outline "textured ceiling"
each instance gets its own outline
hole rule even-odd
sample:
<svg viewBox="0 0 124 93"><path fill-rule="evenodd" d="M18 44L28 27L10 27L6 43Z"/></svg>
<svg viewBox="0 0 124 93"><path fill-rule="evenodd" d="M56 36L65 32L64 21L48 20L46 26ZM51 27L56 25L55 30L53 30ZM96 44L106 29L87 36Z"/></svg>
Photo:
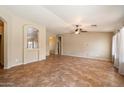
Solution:
<svg viewBox="0 0 124 93"><path fill-rule="evenodd" d="M44 25L46 26L47 30L56 33L68 33L74 30L74 25L76 24L80 24L84 30L99 32L110 32L114 31L118 29L124 25L124 6L90 6L77 6L69 5L71 6L60 5L42 6L36 6L29 5L31 6L1 6L0 8L3 8L17 15L33 21ZM97 25L97 27L94 27L90 25Z"/></svg>

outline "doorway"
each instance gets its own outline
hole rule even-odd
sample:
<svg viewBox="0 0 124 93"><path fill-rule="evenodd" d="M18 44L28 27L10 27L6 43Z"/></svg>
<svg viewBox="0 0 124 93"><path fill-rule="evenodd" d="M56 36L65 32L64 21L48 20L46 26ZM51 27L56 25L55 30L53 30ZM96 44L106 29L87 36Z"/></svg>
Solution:
<svg viewBox="0 0 124 93"><path fill-rule="evenodd" d="M0 22L0 68L4 68L4 23L1 19Z"/></svg>
<svg viewBox="0 0 124 93"><path fill-rule="evenodd" d="M61 41L62 41L61 36L58 36L58 55L61 55L62 48Z"/></svg>
<svg viewBox="0 0 124 93"><path fill-rule="evenodd" d="M49 39L49 54L51 55L55 55L56 53L56 36L50 36Z"/></svg>

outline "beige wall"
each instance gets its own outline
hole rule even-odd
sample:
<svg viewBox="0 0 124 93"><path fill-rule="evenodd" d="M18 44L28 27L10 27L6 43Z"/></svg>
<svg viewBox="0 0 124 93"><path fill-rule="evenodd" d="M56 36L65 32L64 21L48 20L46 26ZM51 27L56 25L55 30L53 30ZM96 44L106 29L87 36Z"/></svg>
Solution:
<svg viewBox="0 0 124 93"><path fill-rule="evenodd" d="M111 46L112 42L112 35L113 35L112 33L102 32L89 32L85 33L82 33L78 35L72 34L63 34L63 55L67 55L74 56L82 57L93 58L98 59L111 60L111 50L112 44Z"/></svg>
<svg viewBox="0 0 124 93"><path fill-rule="evenodd" d="M35 27L41 28L38 30L41 31L40 38L40 42L39 40L41 48L40 49L40 55L39 55L41 60L46 59L46 31L44 26L38 24L31 21L32 20L27 20L23 18L16 16L18 15L13 15L11 12L7 11L6 11L0 7L0 17L5 20L7 25L6 24L6 29L4 30L7 30L3 33L5 33L5 45L4 43L5 47L4 46L5 50L5 56L6 54L5 59L6 59L5 62L5 68L9 68L17 65L23 64L23 29L24 25L28 24L35 25Z"/></svg>

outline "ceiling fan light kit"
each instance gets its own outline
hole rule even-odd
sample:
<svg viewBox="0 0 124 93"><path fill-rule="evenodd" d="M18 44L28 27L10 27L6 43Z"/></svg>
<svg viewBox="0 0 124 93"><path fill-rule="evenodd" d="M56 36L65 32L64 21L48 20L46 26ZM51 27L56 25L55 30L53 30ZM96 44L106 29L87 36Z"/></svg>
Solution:
<svg viewBox="0 0 124 93"><path fill-rule="evenodd" d="M78 30L79 31L75 31L75 34L80 34L80 31Z"/></svg>
<svg viewBox="0 0 124 93"><path fill-rule="evenodd" d="M76 27L75 34L80 34L80 32L86 32L88 31L83 31L81 27L78 27L82 25L75 25Z"/></svg>

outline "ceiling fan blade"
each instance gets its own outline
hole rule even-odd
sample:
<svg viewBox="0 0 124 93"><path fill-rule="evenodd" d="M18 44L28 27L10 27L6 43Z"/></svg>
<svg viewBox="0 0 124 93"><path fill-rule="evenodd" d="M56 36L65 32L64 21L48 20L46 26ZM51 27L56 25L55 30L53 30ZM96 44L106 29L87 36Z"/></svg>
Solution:
<svg viewBox="0 0 124 93"><path fill-rule="evenodd" d="M80 28L80 32L89 32L87 31L86 31Z"/></svg>
<svg viewBox="0 0 124 93"><path fill-rule="evenodd" d="M79 31L82 32L89 32L87 31Z"/></svg>
<svg viewBox="0 0 124 93"><path fill-rule="evenodd" d="M77 31L78 31L78 29L74 30Z"/></svg>

